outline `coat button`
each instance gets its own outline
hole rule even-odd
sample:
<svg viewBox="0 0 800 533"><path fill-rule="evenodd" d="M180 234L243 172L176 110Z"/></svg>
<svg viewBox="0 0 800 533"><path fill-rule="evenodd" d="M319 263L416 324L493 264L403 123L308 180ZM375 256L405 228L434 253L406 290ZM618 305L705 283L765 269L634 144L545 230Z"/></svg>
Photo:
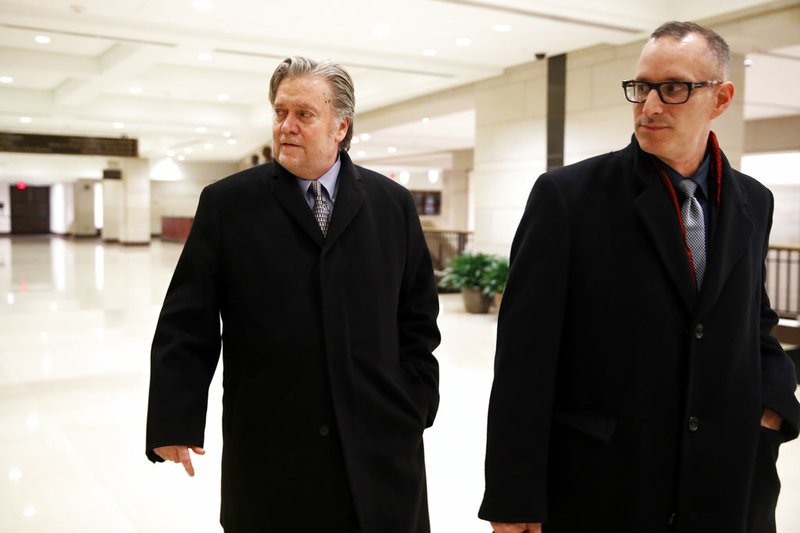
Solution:
<svg viewBox="0 0 800 533"><path fill-rule="evenodd" d="M699 428L699 420L696 416L691 416L688 421L688 428L690 432L694 432L698 430Z"/></svg>
<svg viewBox="0 0 800 533"><path fill-rule="evenodd" d="M319 427L318 432L321 437L325 437L329 435L330 431L330 430L329 426L323 425Z"/></svg>
<svg viewBox="0 0 800 533"><path fill-rule="evenodd" d="M704 335L704 328L703 324L697 324L695 328L695 330L694 334L697 340L698 339L702 339Z"/></svg>

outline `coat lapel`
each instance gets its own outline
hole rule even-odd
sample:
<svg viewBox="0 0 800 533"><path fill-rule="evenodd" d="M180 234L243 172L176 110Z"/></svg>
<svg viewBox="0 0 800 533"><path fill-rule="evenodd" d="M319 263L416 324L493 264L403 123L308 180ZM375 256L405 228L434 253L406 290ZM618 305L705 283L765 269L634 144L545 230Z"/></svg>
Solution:
<svg viewBox="0 0 800 533"><path fill-rule="evenodd" d="M689 313L694 308L697 296L688 263L687 257L678 227L679 223L668 192L648 156L638 148L638 144L634 141L636 152L634 172L642 187L641 193L634 199L634 206L648 231L652 242L673 284L680 295L686 309Z"/></svg>
<svg viewBox="0 0 800 533"><path fill-rule="evenodd" d="M285 211L318 245L322 246L324 239L319 226L316 221L312 212L301 193L295 177L277 163L273 161L270 166L273 183L273 193Z"/></svg>
<svg viewBox="0 0 800 533"><path fill-rule="evenodd" d="M324 245L326 249L332 246L354 218L360 209L366 197L366 191L358 171L345 151L340 151L341 166L339 176L337 196Z"/></svg>
<svg viewBox="0 0 800 533"><path fill-rule="evenodd" d="M698 312L702 313L709 309L718 299L730 274L743 255L750 244L754 227L749 215L746 194L741 185L730 170L727 160L723 160L722 196L720 202L720 210L711 247L706 274L700 296L700 304Z"/></svg>

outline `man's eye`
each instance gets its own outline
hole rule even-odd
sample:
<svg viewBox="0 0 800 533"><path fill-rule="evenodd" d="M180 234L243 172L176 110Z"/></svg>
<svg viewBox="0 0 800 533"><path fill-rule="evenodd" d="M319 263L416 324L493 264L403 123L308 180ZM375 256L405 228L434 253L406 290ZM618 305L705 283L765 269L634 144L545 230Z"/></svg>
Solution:
<svg viewBox="0 0 800 533"><path fill-rule="evenodd" d="M672 95L682 93L685 89L685 85L678 83L670 83L662 86L662 90L665 94Z"/></svg>

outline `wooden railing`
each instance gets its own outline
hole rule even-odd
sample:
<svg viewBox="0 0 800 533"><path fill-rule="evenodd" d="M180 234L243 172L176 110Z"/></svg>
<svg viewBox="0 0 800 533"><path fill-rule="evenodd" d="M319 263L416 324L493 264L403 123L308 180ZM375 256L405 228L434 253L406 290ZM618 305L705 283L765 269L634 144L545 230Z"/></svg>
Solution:
<svg viewBox="0 0 800 533"><path fill-rule="evenodd" d="M767 272L767 291L773 309L783 318L797 319L800 314L800 246L770 246L766 262Z"/></svg>
<svg viewBox="0 0 800 533"><path fill-rule="evenodd" d="M426 229L424 231L426 240L430 251L435 271L440 272L444 270L455 256L465 251L471 246L472 236L472 232L452 230Z"/></svg>

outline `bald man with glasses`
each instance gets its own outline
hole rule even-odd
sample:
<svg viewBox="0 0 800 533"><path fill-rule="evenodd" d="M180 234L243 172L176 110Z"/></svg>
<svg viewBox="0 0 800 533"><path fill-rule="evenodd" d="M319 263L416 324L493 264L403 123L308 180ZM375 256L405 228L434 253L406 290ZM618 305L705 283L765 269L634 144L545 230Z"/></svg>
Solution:
<svg viewBox="0 0 800 533"><path fill-rule="evenodd" d="M731 52L719 34L693 23L669 22L657 29L643 47L634 79L622 82L625 97L633 104L634 136L627 148L543 174L534 185L512 246L510 274L499 317L494 380L489 408L485 495L479 514L498 533L652 533L681 532L774 533L775 511L780 485L775 466L780 443L797 437L800 418L794 367L771 332L777 321L763 285L774 201L771 193L754 179L731 168L710 126L731 105L735 86L727 79Z"/></svg>

